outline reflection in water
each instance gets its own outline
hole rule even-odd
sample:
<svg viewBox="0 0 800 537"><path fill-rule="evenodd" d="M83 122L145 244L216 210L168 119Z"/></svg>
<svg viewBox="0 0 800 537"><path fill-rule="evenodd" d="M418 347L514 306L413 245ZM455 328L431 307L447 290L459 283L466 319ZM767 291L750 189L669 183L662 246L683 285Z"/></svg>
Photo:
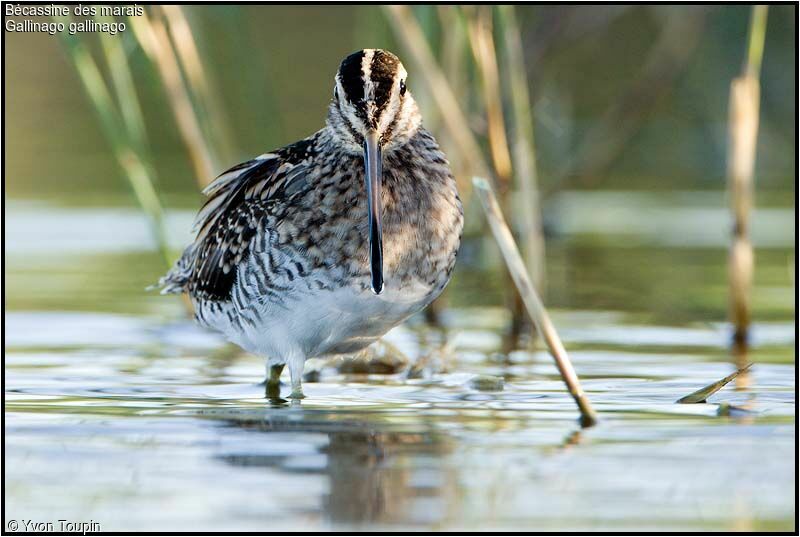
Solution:
<svg viewBox="0 0 800 537"><path fill-rule="evenodd" d="M454 471L441 462L451 448L449 440L440 433L423 429L408 431L393 430L388 422L353 420L339 414L304 412L296 401L290 409L241 415L224 420L225 425L265 433L265 442L270 442L270 436L278 439L282 433L297 433L303 435L325 435L328 441L319 448L319 455L324 457L324 464L317 458L309 458L306 463L295 460L290 463L293 453L261 455L239 453L222 457L227 463L237 466L270 468L282 472L317 473L327 478L330 487L322 506L330 521L337 524L358 525L363 523L397 525L438 524L446 518L446 506L453 504L457 481ZM272 405L287 406L273 400Z"/></svg>
<svg viewBox="0 0 800 537"><path fill-rule="evenodd" d="M564 451L571 449L576 446L580 445L583 439L582 430L578 429L570 433L564 440L561 447Z"/></svg>
<svg viewBox="0 0 800 537"><path fill-rule="evenodd" d="M743 370L748 364L748 345L746 341L740 340L734 340L732 348L732 355L734 364L738 370ZM747 390L751 385L751 374L750 367L737 376L735 380L736 390Z"/></svg>
<svg viewBox="0 0 800 537"><path fill-rule="evenodd" d="M384 433L364 431L360 432L331 433L327 453L331 489L325 507L333 521L346 523L379 522L391 524L414 523L439 523L445 515L441 508L451 503L444 496L453 494L454 479L443 479L447 466L420 468L413 463L427 457L438 459L446 448L437 436L427 433ZM425 512L419 510L418 505L424 505ZM440 500L419 502L423 498L427 500Z"/></svg>

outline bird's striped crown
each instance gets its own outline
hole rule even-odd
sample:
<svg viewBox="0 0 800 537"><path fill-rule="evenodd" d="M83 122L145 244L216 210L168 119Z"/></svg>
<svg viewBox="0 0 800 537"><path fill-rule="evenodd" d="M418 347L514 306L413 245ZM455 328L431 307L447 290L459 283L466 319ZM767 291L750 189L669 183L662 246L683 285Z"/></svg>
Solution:
<svg viewBox="0 0 800 537"><path fill-rule="evenodd" d="M328 124L334 131L340 141L354 151L361 151L365 134L369 130L377 131L384 149L389 150L405 142L415 134L422 121L415 102L406 86L407 72L396 55L381 49L363 49L347 56L342 62L335 78L334 97L329 109Z"/></svg>

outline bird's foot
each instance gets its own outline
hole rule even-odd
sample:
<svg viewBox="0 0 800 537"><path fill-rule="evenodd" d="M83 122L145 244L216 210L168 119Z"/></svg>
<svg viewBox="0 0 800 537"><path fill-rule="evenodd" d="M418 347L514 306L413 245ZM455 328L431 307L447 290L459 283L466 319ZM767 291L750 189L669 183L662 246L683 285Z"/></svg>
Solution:
<svg viewBox="0 0 800 537"><path fill-rule="evenodd" d="M270 399L276 399L280 398L280 381L274 382L272 380L268 380L265 384L265 398Z"/></svg>
<svg viewBox="0 0 800 537"><path fill-rule="evenodd" d="M290 395L290 399L302 399L306 398L301 388L298 387L293 389Z"/></svg>
<svg viewBox="0 0 800 537"><path fill-rule="evenodd" d="M265 397L269 399L280 399L280 388L281 384L280 380L280 376L284 367L283 363L269 367L269 377L265 383Z"/></svg>

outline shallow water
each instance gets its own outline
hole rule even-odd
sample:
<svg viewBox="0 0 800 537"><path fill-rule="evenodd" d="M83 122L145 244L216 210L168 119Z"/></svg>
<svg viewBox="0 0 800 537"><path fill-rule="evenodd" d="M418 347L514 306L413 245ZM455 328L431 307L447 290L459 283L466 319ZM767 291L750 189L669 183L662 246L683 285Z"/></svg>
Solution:
<svg viewBox="0 0 800 537"><path fill-rule="evenodd" d="M725 318L725 249L711 233L698 240L681 227L653 242L650 226L621 235L603 227L603 218L581 225L578 208L566 222L549 222L556 234L548 243L549 302L555 323L601 419L599 426L581 431L574 406L544 349L499 354L508 317L499 307L502 279L493 258L468 242L442 317L444 329L427 326L416 317L386 338L412 360L431 359L423 377L407 380L404 375L341 375L332 364L322 370L320 382L305 383L306 399L297 405L263 400L263 364L186 321L179 300L142 292L162 270L136 211L57 208L41 204L11 203L7 217L5 384L5 449L6 521L96 521L103 530L327 530L331 529L544 530L790 530L794 528L796 371L792 234L783 227L789 210L767 211L754 288L753 374L713 395L707 404L678 405L675 400L732 372ZM479 391L472 386L477 374L504 377L502 391ZM171 229L184 230L191 214L180 212L171 215ZM584 203L581 196L561 199L561 215Z"/></svg>

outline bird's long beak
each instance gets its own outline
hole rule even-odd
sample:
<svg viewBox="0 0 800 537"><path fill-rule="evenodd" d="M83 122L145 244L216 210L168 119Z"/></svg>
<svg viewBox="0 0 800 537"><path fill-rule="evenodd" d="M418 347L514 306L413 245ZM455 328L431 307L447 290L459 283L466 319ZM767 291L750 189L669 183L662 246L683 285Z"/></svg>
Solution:
<svg viewBox="0 0 800 537"><path fill-rule="evenodd" d="M382 160L378 134L375 130L370 130L365 137L364 148L365 178L368 203L369 249L372 291L377 295L381 294L384 285L383 272L382 225L381 187L382 177Z"/></svg>

